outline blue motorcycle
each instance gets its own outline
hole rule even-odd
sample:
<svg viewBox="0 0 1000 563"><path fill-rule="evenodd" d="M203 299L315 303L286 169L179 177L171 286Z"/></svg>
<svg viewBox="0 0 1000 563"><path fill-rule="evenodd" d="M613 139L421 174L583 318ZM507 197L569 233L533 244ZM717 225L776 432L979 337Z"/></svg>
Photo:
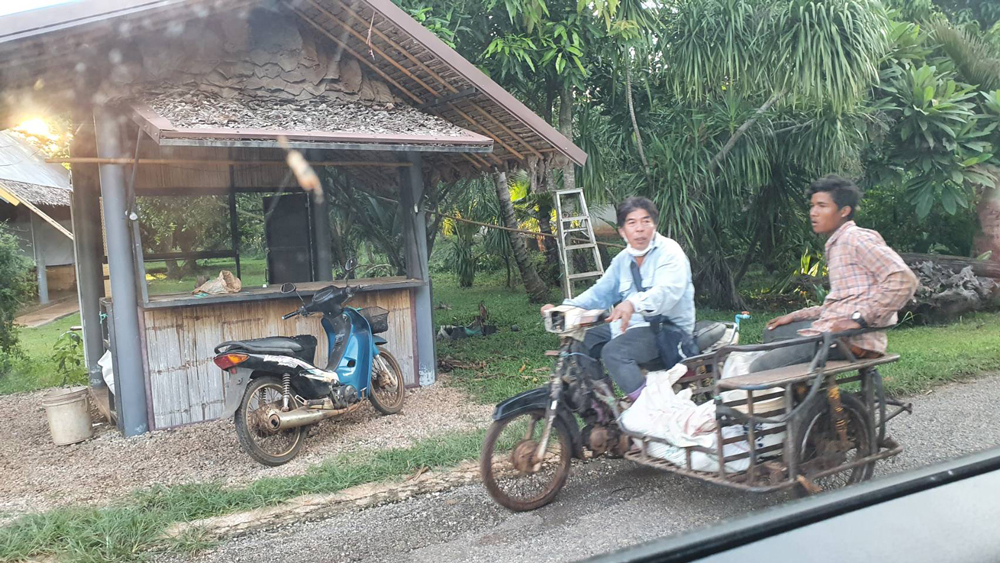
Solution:
<svg viewBox="0 0 1000 563"><path fill-rule="evenodd" d="M238 439L243 449L258 462L271 466L283 465L295 457L302 447L310 424L355 411L366 397L379 412L387 415L399 412L403 406L405 390L402 372L396 359L383 349L388 341L377 335L388 330L388 311L378 307L355 309L344 305L355 292L349 285L343 288L329 286L315 293L308 304L300 297L303 306L281 318L319 314L328 340L328 362L325 369L314 366L317 339L313 336L273 337L220 343L215 349L214 363L227 374L225 416L233 415ZM293 284L285 284L280 288L283 294L298 294ZM355 264L352 260L346 269L349 273Z"/></svg>

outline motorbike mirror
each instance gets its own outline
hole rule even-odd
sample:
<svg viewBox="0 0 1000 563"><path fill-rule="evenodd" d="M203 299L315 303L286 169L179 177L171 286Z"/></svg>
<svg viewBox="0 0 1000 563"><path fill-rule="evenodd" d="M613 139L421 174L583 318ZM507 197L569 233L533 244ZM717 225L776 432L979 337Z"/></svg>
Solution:
<svg viewBox="0 0 1000 563"><path fill-rule="evenodd" d="M280 286L280 292L283 294L288 294L292 293L296 291L296 286L292 283L285 283Z"/></svg>
<svg viewBox="0 0 1000 563"><path fill-rule="evenodd" d="M357 268L358 263L356 258L352 257L345 262L344 269L346 272L350 272Z"/></svg>

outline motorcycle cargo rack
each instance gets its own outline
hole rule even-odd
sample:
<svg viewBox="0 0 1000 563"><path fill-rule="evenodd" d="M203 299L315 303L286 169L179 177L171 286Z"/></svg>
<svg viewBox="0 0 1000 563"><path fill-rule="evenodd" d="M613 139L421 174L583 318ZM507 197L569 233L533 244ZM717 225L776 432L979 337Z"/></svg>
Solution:
<svg viewBox="0 0 1000 563"><path fill-rule="evenodd" d="M374 335L388 331L388 317L389 311L384 308L376 306L371 306L359 310L359 312L368 322Z"/></svg>

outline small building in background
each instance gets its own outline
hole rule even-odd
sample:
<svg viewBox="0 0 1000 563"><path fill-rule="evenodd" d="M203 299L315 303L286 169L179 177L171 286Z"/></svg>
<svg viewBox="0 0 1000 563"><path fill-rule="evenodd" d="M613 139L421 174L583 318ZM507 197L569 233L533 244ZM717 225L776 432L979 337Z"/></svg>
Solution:
<svg viewBox="0 0 1000 563"><path fill-rule="evenodd" d="M39 302L43 304L49 302L50 294L75 291L74 245L71 230L70 202L72 191L69 171L61 165L44 163L44 156L32 146L15 134L0 131L0 221L6 222L19 239L22 252L35 263Z"/></svg>

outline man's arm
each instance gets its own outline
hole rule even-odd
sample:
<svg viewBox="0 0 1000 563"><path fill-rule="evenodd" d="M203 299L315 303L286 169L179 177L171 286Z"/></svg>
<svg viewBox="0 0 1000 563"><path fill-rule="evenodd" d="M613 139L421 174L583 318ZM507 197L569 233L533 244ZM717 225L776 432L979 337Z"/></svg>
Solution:
<svg viewBox="0 0 1000 563"><path fill-rule="evenodd" d="M668 253L665 253L658 263L653 276L653 285L649 290L632 294L626 299L633 304L635 312L647 316L664 314L672 309L682 297L687 287L690 276L690 266L682 252L678 249Z"/></svg>
<svg viewBox="0 0 1000 563"><path fill-rule="evenodd" d="M815 320L820 318L823 308L821 305L801 309L793 312L787 315L791 322L796 322L808 320Z"/></svg>
<svg viewBox="0 0 1000 563"><path fill-rule="evenodd" d="M606 309L618 301L618 289L619 281L617 273L618 269L614 261L612 261L611 266L597 282L583 293L572 299L567 299L563 301L562 305L569 305L587 309Z"/></svg>
<svg viewBox="0 0 1000 563"><path fill-rule="evenodd" d="M875 285L858 307L862 318L871 326L877 326L886 322L913 297L918 283L917 278L897 253L884 243L881 237L873 236L867 237L854 246L855 260L859 265L870 273L875 280Z"/></svg>

